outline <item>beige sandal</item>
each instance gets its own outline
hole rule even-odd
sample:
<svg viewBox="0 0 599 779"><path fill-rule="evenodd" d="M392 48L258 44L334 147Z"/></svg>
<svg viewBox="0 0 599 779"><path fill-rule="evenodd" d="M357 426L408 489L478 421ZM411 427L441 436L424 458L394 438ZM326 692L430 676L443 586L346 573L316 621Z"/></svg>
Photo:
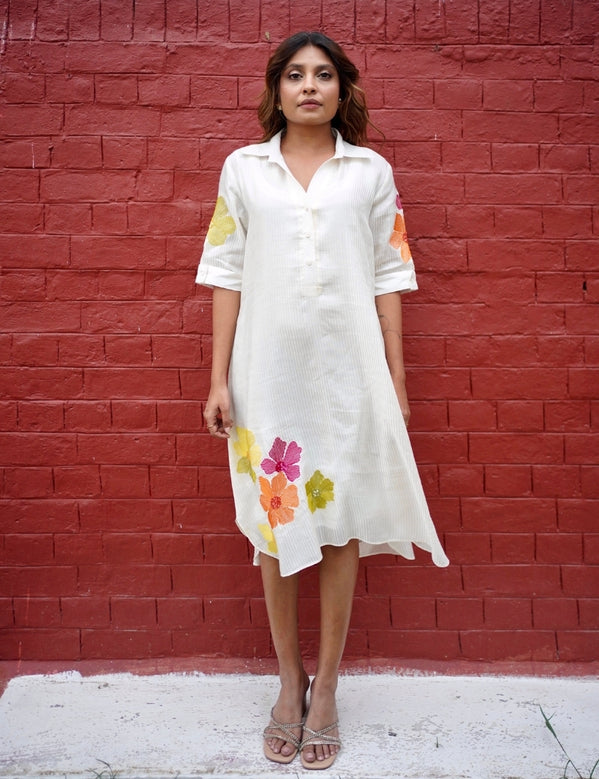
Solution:
<svg viewBox="0 0 599 779"><path fill-rule="evenodd" d="M305 769L314 770L322 770L331 766L337 758L337 753L331 755L326 759L309 762L304 759L303 750L308 745L314 746L323 745L335 745L341 747L341 739L326 734L339 726L337 721L332 724L320 730L316 731L304 725L303 730L304 734L308 734L308 738L303 738L299 746L301 754L301 764Z"/></svg>
<svg viewBox="0 0 599 779"><path fill-rule="evenodd" d="M282 764L287 764L292 762L296 756L300 748L300 739L292 731L293 728L304 728L304 721L297 723L281 723L277 721L273 713L275 709L271 710L271 723L265 729L263 733L264 743L264 754L266 758L274 762ZM274 752L265 739L278 738L289 743L294 747L294 751L289 755L283 755L280 753Z"/></svg>

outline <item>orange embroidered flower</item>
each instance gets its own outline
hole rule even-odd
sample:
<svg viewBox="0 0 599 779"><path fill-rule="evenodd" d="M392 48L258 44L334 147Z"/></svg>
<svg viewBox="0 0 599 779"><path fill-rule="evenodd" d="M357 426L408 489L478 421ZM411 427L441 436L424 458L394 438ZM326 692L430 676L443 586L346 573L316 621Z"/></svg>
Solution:
<svg viewBox="0 0 599 779"><path fill-rule="evenodd" d="M259 477L261 489L260 503L268 515L268 520L271 527L288 523L294 520L294 513L293 509L300 504L296 485L289 484L284 473L278 472L273 478L271 483L263 477Z"/></svg>
<svg viewBox="0 0 599 779"><path fill-rule="evenodd" d="M396 212L394 227L389 242L392 247L396 249L399 249L402 260L405 263L409 262L411 258L411 254L407 238L404 218L402 212Z"/></svg>

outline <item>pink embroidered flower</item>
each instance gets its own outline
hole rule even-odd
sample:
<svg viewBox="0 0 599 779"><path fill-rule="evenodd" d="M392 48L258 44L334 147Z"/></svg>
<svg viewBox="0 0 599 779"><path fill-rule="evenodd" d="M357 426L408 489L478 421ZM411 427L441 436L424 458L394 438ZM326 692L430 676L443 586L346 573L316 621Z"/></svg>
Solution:
<svg viewBox="0 0 599 779"><path fill-rule="evenodd" d="M291 482L298 478L300 474L300 470L298 464L302 450L294 440L288 444L277 436L269 453L269 458L265 458L261 463L261 467L266 474L271 474L277 472L283 472Z"/></svg>

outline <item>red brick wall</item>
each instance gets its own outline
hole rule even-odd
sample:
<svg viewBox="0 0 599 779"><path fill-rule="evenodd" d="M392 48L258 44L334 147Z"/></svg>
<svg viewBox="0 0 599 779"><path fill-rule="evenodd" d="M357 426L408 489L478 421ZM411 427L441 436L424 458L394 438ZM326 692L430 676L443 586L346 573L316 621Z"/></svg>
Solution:
<svg viewBox="0 0 599 779"><path fill-rule="evenodd" d="M271 46L296 29L320 27L344 44L363 72L374 120L388 138L382 152L394 163L422 288L406 300L405 326L414 447L436 521L453 564L446 570L432 568L424 554L413 564L382 556L362 564L348 649L349 657L586 660L597 658L599 610L599 476L597 186L599 163L595 32L599 26L598 0L413 0L275 0L4 0L0 6L1 131L0 246L0 500L0 614L2 658L47 659L212 655L265 657L272 654L257 571L250 566L248 547L234 527L225 453L201 428L210 364L210 294L194 287L194 274L224 155L259 135L254 108ZM316 577L309 573L301 590L306 647L314 653L317 624Z"/></svg>

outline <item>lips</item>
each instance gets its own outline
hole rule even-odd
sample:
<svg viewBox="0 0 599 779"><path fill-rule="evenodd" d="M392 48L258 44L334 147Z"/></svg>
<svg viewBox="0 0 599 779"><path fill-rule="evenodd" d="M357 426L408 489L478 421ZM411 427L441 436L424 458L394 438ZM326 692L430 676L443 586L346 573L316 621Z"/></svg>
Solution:
<svg viewBox="0 0 599 779"><path fill-rule="evenodd" d="M312 99L308 99L300 103L300 106L319 106L322 104L321 103L317 101Z"/></svg>

